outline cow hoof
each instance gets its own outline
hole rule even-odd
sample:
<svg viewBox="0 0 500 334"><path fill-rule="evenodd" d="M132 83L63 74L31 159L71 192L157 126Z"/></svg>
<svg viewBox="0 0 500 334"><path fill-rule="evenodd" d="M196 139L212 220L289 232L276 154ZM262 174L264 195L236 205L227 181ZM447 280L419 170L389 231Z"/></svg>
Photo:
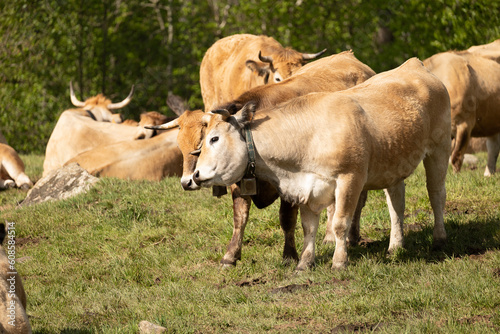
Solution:
<svg viewBox="0 0 500 334"><path fill-rule="evenodd" d="M24 184L20 186L20 189L26 191L30 189L30 186L28 184Z"/></svg>
<svg viewBox="0 0 500 334"><path fill-rule="evenodd" d="M348 263L346 262L341 262L337 263L333 262L332 265L332 270L343 270L347 269L347 267Z"/></svg>
<svg viewBox="0 0 500 334"><path fill-rule="evenodd" d="M284 251L283 256L283 261L286 262L295 262L299 261L299 259L297 251L294 249L295 250Z"/></svg>
<svg viewBox="0 0 500 334"><path fill-rule="evenodd" d="M223 269L223 270L232 268L236 266L236 260L233 261L225 259L222 259L220 262L220 268Z"/></svg>
<svg viewBox="0 0 500 334"><path fill-rule="evenodd" d="M15 187L15 183L11 180L6 180L3 185L2 189L10 189Z"/></svg>
<svg viewBox="0 0 500 334"><path fill-rule="evenodd" d="M446 239L437 239L433 241L432 247L432 251L439 251L443 249L446 244Z"/></svg>

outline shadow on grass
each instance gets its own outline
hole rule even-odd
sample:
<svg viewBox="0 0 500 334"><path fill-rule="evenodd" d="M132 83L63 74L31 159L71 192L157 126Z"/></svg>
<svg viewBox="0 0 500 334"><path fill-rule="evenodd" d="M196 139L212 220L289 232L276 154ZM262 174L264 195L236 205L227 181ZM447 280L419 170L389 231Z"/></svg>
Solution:
<svg viewBox="0 0 500 334"><path fill-rule="evenodd" d="M495 219L471 221L467 223L459 223L457 218L449 217L445 225L447 236L447 242L440 250L432 250L433 230L433 225L418 226L413 225L408 229L406 225L405 236L405 249L399 252L396 258L386 256L389 243L389 230L385 231L383 239L376 240L371 240L362 238L358 245L349 249L349 260L353 263L357 262L359 259L368 257L389 262L395 260L399 262L422 260L429 262L439 262L449 258L463 257L474 255L481 255L490 250L500 249L500 221ZM321 245L316 259L317 263L328 263L332 258L334 250L333 246Z"/></svg>

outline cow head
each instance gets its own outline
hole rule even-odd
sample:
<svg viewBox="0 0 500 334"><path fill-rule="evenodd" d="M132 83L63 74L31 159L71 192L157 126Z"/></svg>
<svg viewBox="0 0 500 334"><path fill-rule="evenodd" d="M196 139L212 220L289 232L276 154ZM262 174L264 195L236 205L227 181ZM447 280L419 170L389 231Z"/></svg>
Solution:
<svg viewBox="0 0 500 334"><path fill-rule="evenodd" d="M92 117L97 121L103 121L117 123L122 123L122 116L119 114L113 114L111 110L119 109L124 107L129 104L133 95L134 91L134 85L132 88L128 96L122 101L118 103L113 103L102 94L98 94L97 96L86 99L85 102L79 101L76 97L73 89L72 82L70 82L70 96L72 104L77 107L81 108L91 113Z"/></svg>
<svg viewBox="0 0 500 334"><path fill-rule="evenodd" d="M137 134L134 139L146 139L150 138L154 136L156 130L151 129L147 129L146 127L155 126L163 124L168 120L167 116L155 111L151 111L140 114L140 121L138 124L138 130Z"/></svg>
<svg viewBox="0 0 500 334"><path fill-rule="evenodd" d="M204 119L205 113L201 110L197 110L191 111L187 110L178 118L168 123L158 126L146 127L150 129L167 129L179 127L177 142L183 156L183 174L181 178L181 184L184 190L196 190L200 188L193 180L193 174L196 168L200 146L205 133L206 123Z"/></svg>
<svg viewBox="0 0 500 334"><path fill-rule="evenodd" d="M274 50L269 52L271 54L263 56L260 50L258 56L261 63L259 63L253 60L247 60L246 65L250 70L260 76L264 77L265 84L269 83L269 78L274 83L280 82L289 77L301 67L309 60L315 59L326 51L326 49L314 54L301 53L289 48L285 48L278 51Z"/></svg>
<svg viewBox="0 0 500 334"><path fill-rule="evenodd" d="M227 110L217 110L215 114L207 114L203 116L203 121L207 124L206 133L201 145L200 154L197 162L196 169L193 175L193 179L198 186L208 187L216 185L223 186L228 186L241 180L243 177L247 168L248 160L248 155L247 146L243 132L246 125L250 123L253 118L256 106L251 102L246 104L240 112L232 117Z"/></svg>

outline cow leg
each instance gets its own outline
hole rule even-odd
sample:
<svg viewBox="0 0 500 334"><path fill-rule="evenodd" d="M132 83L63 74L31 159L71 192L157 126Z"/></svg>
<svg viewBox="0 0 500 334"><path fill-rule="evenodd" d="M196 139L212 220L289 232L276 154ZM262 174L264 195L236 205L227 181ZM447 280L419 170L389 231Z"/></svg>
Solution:
<svg viewBox="0 0 500 334"><path fill-rule="evenodd" d="M327 244L334 243L335 241L335 235L333 227L333 218L335 211L335 204L333 203L327 207L327 224L326 229L325 236L323 240L323 244Z"/></svg>
<svg viewBox="0 0 500 334"><path fill-rule="evenodd" d="M486 141L488 156L488 160L487 165L485 169L484 176L490 176L496 173L496 164L497 160L500 150L500 134L495 135L487 138L487 143Z"/></svg>
<svg viewBox="0 0 500 334"><path fill-rule="evenodd" d="M362 180L364 180L364 178L360 176L350 175L342 175L337 180L337 185L335 193L336 202L335 203L335 213L333 219L333 224L336 241L336 245L332 263L332 269L342 269L346 267L348 263L347 250L347 234L350 229L363 186Z"/></svg>
<svg viewBox="0 0 500 334"><path fill-rule="evenodd" d="M315 240L319 223L320 214L314 212L306 205L300 205L300 211L301 217L304 236L304 244L302 252L299 263L296 268L297 271L305 270L309 268L314 264L315 256Z"/></svg>
<svg viewBox="0 0 500 334"><path fill-rule="evenodd" d="M226 254L224 256L221 261L221 265L224 267L236 265L237 260L241 260L241 251L244 232L248 219L251 202L251 198L248 196L241 196L239 186L232 184L231 189L233 204L233 233L232 238L227 248Z"/></svg>
<svg viewBox="0 0 500 334"><path fill-rule="evenodd" d="M405 201L405 186L404 181L401 181L394 186L383 190L385 191L386 197L391 219L391 224L390 241L388 251L390 253L392 253L398 249L404 247L403 223L404 219Z"/></svg>
<svg viewBox="0 0 500 334"><path fill-rule="evenodd" d="M279 214L280 224L284 234L285 240L283 254L283 258L285 261L292 260L298 261L298 254L296 249L295 240L295 229L297 220L298 206L292 205L291 203L287 202L282 199L281 202Z"/></svg>
<svg viewBox="0 0 500 334"><path fill-rule="evenodd" d="M362 210L365 205L367 198L368 191L362 191L360 195L349 233L347 240L349 246L353 246L358 244L360 237L360 219ZM335 210L335 203L327 207L327 225L325 237L322 244L335 243L335 236L333 226L333 218Z"/></svg>
<svg viewBox="0 0 500 334"><path fill-rule="evenodd" d="M426 184L431 205L434 215L433 246L433 248L440 248L445 243L447 238L444 223L444 213L446 198L446 193L445 182L447 170L447 155L449 151L445 147L440 149L438 148L432 153L426 157L425 157L423 161L426 174Z"/></svg>
<svg viewBox="0 0 500 334"><path fill-rule="evenodd" d="M452 153L451 154L451 163L453 167L453 172L459 172L461 168L464 158L465 153L469 144L470 138L470 133L472 128L466 123L461 123L457 128L457 132Z"/></svg>

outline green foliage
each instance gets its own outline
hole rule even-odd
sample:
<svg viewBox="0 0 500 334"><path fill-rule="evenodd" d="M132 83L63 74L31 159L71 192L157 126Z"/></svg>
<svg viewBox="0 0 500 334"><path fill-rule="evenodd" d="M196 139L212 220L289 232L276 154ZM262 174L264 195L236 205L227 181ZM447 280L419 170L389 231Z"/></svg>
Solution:
<svg viewBox="0 0 500 334"><path fill-rule="evenodd" d="M127 117L138 119L140 112L153 110L172 115L165 102L169 92L179 95L187 101L191 109L203 107L199 84L199 66L205 52L217 39L237 33L265 34L274 37L283 44L304 52L316 52L327 47L328 55L352 48L357 57L378 72L394 68L410 57L426 58L436 53L450 49L465 49L472 45L484 44L500 37L500 2L485 0L441 0L437 1L403 0L382 1L354 0L341 1L335 0L270 0L258 1L212 0L208 1L152 0L105 1L91 0L44 1L19 0L0 3L0 128L12 146L20 152L43 153L50 134L61 112L70 107L68 84L73 81L80 100L102 92L114 101L123 100L134 83L136 92L133 102L121 112Z"/></svg>

